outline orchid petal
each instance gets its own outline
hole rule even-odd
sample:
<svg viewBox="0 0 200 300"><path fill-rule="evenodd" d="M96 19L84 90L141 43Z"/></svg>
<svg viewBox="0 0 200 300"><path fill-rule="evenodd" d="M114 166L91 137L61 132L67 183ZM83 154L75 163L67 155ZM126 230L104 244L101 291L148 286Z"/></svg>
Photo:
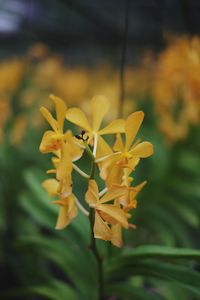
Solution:
<svg viewBox="0 0 200 300"><path fill-rule="evenodd" d="M120 183L122 179L123 175L123 168L115 164L116 165L114 165L109 169L108 170L106 181L106 184L109 189L113 184L114 183Z"/></svg>
<svg viewBox="0 0 200 300"><path fill-rule="evenodd" d="M101 212L105 213L104 218L106 221L111 222L113 218L115 222L116 224L116 222L120 224L124 227L128 229L128 227L127 214L120 208L112 204L97 204L95 209Z"/></svg>
<svg viewBox="0 0 200 300"><path fill-rule="evenodd" d="M55 179L48 179L44 181L43 180L42 186L48 193L49 197L54 196L56 196L58 192L59 184L59 182Z"/></svg>
<svg viewBox="0 0 200 300"><path fill-rule="evenodd" d="M136 186L134 186L130 193L130 198L134 199L137 195L147 183L147 181L143 181L143 182L139 184Z"/></svg>
<svg viewBox="0 0 200 300"><path fill-rule="evenodd" d="M92 204L96 204L98 202L99 198L99 192L98 187L96 181L91 179L90 181L89 179L88 189L85 195L86 202L90 205Z"/></svg>
<svg viewBox="0 0 200 300"><path fill-rule="evenodd" d="M128 171L127 169L127 175L129 176L132 172L133 170L134 172L135 167L136 167L140 160L140 158L136 157L132 157L134 158L129 159L127 166Z"/></svg>
<svg viewBox="0 0 200 300"><path fill-rule="evenodd" d="M57 221L56 225L56 229L61 230L59 229L64 229L68 224L69 226L70 221L77 216L77 208L75 204L74 196L72 194L71 196L63 200L66 202L66 205L61 205Z"/></svg>
<svg viewBox="0 0 200 300"><path fill-rule="evenodd" d="M67 110L66 115L66 119L82 128L83 129L87 131L91 132L91 128L88 121L86 116L84 112L78 108L71 108Z"/></svg>
<svg viewBox="0 0 200 300"><path fill-rule="evenodd" d="M57 166L57 178L58 180L62 180L71 174L72 170L72 162L71 153L70 144L68 143L63 142L62 153L62 157L58 165Z"/></svg>
<svg viewBox="0 0 200 300"><path fill-rule="evenodd" d="M82 157L83 151L85 149L81 148L81 144L80 143L80 147L77 141L76 140L76 139L72 134L71 130L68 130L64 135L64 140L69 144L70 150L70 154L72 161L76 161L76 160L80 159L81 155Z"/></svg>
<svg viewBox="0 0 200 300"><path fill-rule="evenodd" d="M99 203L105 203L111 200L119 197L123 195L124 193L124 191L120 188L115 187L112 189L108 190L108 191L100 200L100 201L97 202Z"/></svg>
<svg viewBox="0 0 200 300"><path fill-rule="evenodd" d="M120 224L114 224L116 225L112 225L111 230L112 230L112 234L111 243L116 246L120 248L123 246L122 235L122 228Z"/></svg>
<svg viewBox="0 0 200 300"><path fill-rule="evenodd" d="M120 154L118 153L114 153L112 154L103 160L99 163L98 163L100 170L100 177L104 180L106 180L109 175L110 171L114 165L115 165L118 160L120 156Z"/></svg>
<svg viewBox="0 0 200 300"><path fill-rule="evenodd" d="M69 225L70 221L70 219L68 215L68 207L63 205L63 206L60 207L59 212L59 213L56 225L56 229L59 230L63 229Z"/></svg>
<svg viewBox="0 0 200 300"><path fill-rule="evenodd" d="M69 197L72 193L72 181L71 174L67 174L65 178L62 180L60 182L59 190L58 190L61 195L61 197Z"/></svg>
<svg viewBox="0 0 200 300"><path fill-rule="evenodd" d="M58 126L57 122L53 117L49 111L44 107L42 107L41 106L40 111L43 116L47 121L55 132L59 131L58 130Z"/></svg>
<svg viewBox="0 0 200 300"><path fill-rule="evenodd" d="M55 106L57 119L59 131L62 133L63 131L63 127L66 113L67 109L67 107L64 101L58 97L53 95L50 95L51 100L53 101Z"/></svg>
<svg viewBox="0 0 200 300"><path fill-rule="evenodd" d="M102 157L107 155L112 154L112 150L111 148L105 140L100 136L98 138L98 143L96 156L97 158Z"/></svg>
<svg viewBox="0 0 200 300"><path fill-rule="evenodd" d="M96 96L91 100L92 110L92 114L93 120L92 118L93 123L92 130L96 132L98 131L101 125L102 121L104 117L107 113L109 109L110 105L110 104L106 97L102 96Z"/></svg>
<svg viewBox="0 0 200 300"><path fill-rule="evenodd" d="M133 113L127 118L125 125L125 129L126 139L125 148L127 151L130 147L137 134L138 131L142 123L144 117L144 113L142 111L138 111Z"/></svg>
<svg viewBox="0 0 200 300"><path fill-rule="evenodd" d="M121 134L117 134L115 143L113 147L113 150L116 151L124 152L124 145L122 139Z"/></svg>
<svg viewBox="0 0 200 300"><path fill-rule="evenodd" d="M140 157L141 158L145 158L151 156L153 153L153 145L151 143L147 142L143 142L141 143L140 143L131 149L129 152L131 155Z"/></svg>
<svg viewBox="0 0 200 300"><path fill-rule="evenodd" d="M111 122L111 123L104 128L102 129L98 132L100 136L101 135L110 134L121 133L125 132L125 121L122 119L118 119Z"/></svg>
<svg viewBox="0 0 200 300"><path fill-rule="evenodd" d="M107 225L99 215L96 211L95 216L94 231L94 237L100 239L102 239L106 241L110 241L112 232L111 231L110 227Z"/></svg>
<svg viewBox="0 0 200 300"><path fill-rule="evenodd" d="M56 150L60 149L61 145L61 135L58 134L53 131L49 130L45 132L42 138L42 140L39 147L40 152L45 153L54 152Z"/></svg>

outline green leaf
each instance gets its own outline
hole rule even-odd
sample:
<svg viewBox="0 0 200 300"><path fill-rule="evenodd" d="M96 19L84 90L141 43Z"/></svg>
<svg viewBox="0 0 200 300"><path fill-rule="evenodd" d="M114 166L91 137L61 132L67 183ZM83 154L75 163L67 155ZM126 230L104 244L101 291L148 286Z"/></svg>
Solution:
<svg viewBox="0 0 200 300"><path fill-rule="evenodd" d="M180 285L183 286L195 294L200 296L200 284L199 286L200 278L200 273L195 271L188 267L172 264L167 263L159 262L155 260L137 261L132 260L134 259L128 259L130 260L122 261L118 260L118 263L112 264L107 268L107 274L108 278L112 279L123 279L130 276L135 275L141 275L145 277L153 277L163 279L163 280L175 282Z"/></svg>
<svg viewBox="0 0 200 300"><path fill-rule="evenodd" d="M68 299L73 300L80 300L80 295L79 297L76 291L75 293L75 290L67 284L63 282L59 281L54 281L51 285L45 286L38 286L30 288L29 291L32 295L37 295L42 296L48 299L57 300L64 300Z"/></svg>
<svg viewBox="0 0 200 300"><path fill-rule="evenodd" d="M188 232L187 228L184 223L179 220L174 214L170 213L170 212L167 207L160 207L162 206L153 207L151 204L151 208L149 210L145 208L142 213L145 215L145 222L149 224L150 227L151 222L153 222L155 227L156 223L159 232L159 225L160 223L164 224L168 227L170 232L178 239L184 247L191 247L192 243L191 237Z"/></svg>
<svg viewBox="0 0 200 300"><path fill-rule="evenodd" d="M81 293L83 295L87 298L88 297L93 297L97 291L94 289L90 289L91 284L93 287L97 286L96 277L93 273L96 273L96 265L93 258L90 254L89 250L87 248L87 254L83 247L82 251L75 243L70 243L65 245L64 241L53 238L45 238L35 236L37 237L21 237L21 246L27 247L27 246L33 250L33 247L35 247L35 252L43 258L52 262L63 271Z"/></svg>
<svg viewBox="0 0 200 300"><path fill-rule="evenodd" d="M106 290L107 295L110 296L110 295L119 297L124 300L126 299L129 300L160 300L161 298L156 293L151 291L145 290L145 288L134 287L132 284L128 283L125 283L121 284L112 284L107 287Z"/></svg>
<svg viewBox="0 0 200 300"><path fill-rule="evenodd" d="M127 249L125 250L125 254L120 258L120 262L123 261L134 259L140 258L138 259L144 258L149 258L170 259L189 259L189 260L193 259L200 260L200 250L181 248L170 247L157 245L144 245L138 247L134 249ZM119 258L117 258L117 259L119 263Z"/></svg>
<svg viewBox="0 0 200 300"><path fill-rule="evenodd" d="M175 283L171 282L163 282L163 280L159 280L156 278L157 279L152 279L148 280L148 283L152 284L156 290L158 290L161 295L167 300L175 300L179 299L184 300L190 300L191 298L191 293L186 290L183 286L180 286Z"/></svg>
<svg viewBox="0 0 200 300"><path fill-rule="evenodd" d="M199 175L200 163L200 159L198 154L193 151L183 150L177 158L178 165L184 170L188 173L190 173L194 175Z"/></svg>
<svg viewBox="0 0 200 300"><path fill-rule="evenodd" d="M176 244L176 240L174 235L171 234L167 225L162 223L159 224L159 231L158 228L158 224L153 222L152 224L151 222L151 227L153 231L153 235L156 237L158 237L158 240L161 244L172 247L173 246Z"/></svg>
<svg viewBox="0 0 200 300"><path fill-rule="evenodd" d="M199 219L198 212L195 208L195 207L190 204L192 203L186 203L183 201L181 202L175 201L168 203L169 207L172 208L172 214L174 210L176 214L176 215L183 219L183 221L192 227L197 228L199 224Z"/></svg>
<svg viewBox="0 0 200 300"><path fill-rule="evenodd" d="M79 295L75 290L66 283L56 280L49 282L48 285L40 285L28 287L24 287L19 289L14 289L11 291L5 292L3 295L3 299L15 299L13 298L18 297L22 298L26 297L25 299L35 295L40 296L43 298L51 300L64 300L68 299L73 300L80 300L81 297Z"/></svg>

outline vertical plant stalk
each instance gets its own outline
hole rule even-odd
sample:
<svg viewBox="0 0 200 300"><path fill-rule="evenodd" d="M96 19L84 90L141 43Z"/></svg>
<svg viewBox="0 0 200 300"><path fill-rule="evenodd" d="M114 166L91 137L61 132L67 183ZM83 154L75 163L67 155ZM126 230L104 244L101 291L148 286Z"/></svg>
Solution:
<svg viewBox="0 0 200 300"><path fill-rule="evenodd" d="M95 212L93 208L91 208L89 217L91 230L91 241L90 248L94 255L97 261L98 267L98 300L103 300L104 298L104 290L103 273L103 260L98 251L98 249L96 243L96 239L94 238L94 234L93 230L95 219Z"/></svg>
<svg viewBox="0 0 200 300"><path fill-rule="evenodd" d="M103 260L100 254L99 253L96 243L96 239L94 238L94 234L93 230L95 221L95 210L92 208L90 208L89 219L90 222L91 236L90 248L94 255L96 259L98 266L98 300L103 300L104 298L104 288L103 269ZM93 179L95 174L95 168L96 166L95 161L95 157L87 144L86 143L85 148L87 153L91 160L91 166L90 179Z"/></svg>
<svg viewBox="0 0 200 300"><path fill-rule="evenodd" d="M120 66L120 84L119 82L120 88L119 107L118 115L121 117L123 117L124 113L124 109L125 91L125 73L126 59L127 47L128 35L129 17L130 4L130 0L126 0L125 14L124 23L124 31L122 43L121 61Z"/></svg>

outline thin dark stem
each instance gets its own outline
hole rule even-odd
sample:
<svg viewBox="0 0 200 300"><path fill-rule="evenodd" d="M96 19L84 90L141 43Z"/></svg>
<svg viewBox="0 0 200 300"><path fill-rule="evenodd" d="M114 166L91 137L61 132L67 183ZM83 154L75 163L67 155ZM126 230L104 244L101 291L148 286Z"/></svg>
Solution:
<svg viewBox="0 0 200 300"><path fill-rule="evenodd" d="M90 248L92 251L97 261L98 267L98 292L99 290L98 300L103 300L104 298L104 292L103 275L103 260L98 251L96 243L96 239L94 238L94 234L93 230L95 219L95 213L94 209L91 208L90 211L89 220L90 218L91 236L91 243Z"/></svg>
<svg viewBox="0 0 200 300"><path fill-rule="evenodd" d="M122 46L121 58L120 69L120 89L119 108L119 116L123 117L124 109L125 90L125 74L126 56L127 48L128 34L129 16L130 4L130 0L126 0L125 14L124 25L124 30Z"/></svg>
<svg viewBox="0 0 200 300"><path fill-rule="evenodd" d="M94 255L96 259L98 266L98 300L103 300L104 298L104 289L103 270L103 260L99 253L96 243L96 240L94 236L94 231L93 231L95 220L95 210L92 208L90 208L90 212L89 217L91 233L91 241L90 248ZM94 179L95 171L95 166L96 168L95 162L95 158L92 153L88 145L84 145L86 146L86 151L89 156L91 159L92 164L91 165L90 179Z"/></svg>

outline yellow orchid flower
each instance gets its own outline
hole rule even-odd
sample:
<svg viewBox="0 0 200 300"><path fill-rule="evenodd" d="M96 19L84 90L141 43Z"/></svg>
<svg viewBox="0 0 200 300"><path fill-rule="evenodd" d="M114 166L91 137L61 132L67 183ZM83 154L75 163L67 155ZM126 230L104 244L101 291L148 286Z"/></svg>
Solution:
<svg viewBox="0 0 200 300"><path fill-rule="evenodd" d="M65 191L65 195L67 195L71 193L72 189L72 180L71 175L73 167L74 167L73 162L77 160L82 156L83 150L80 146L76 144L76 141L72 134L70 130L68 130L64 135L63 139L61 142L61 149L54 151L55 156L52 159L53 164L55 168L56 169L51 169L46 172L49 174L56 174L56 179L59 181L60 185L60 191Z"/></svg>
<svg viewBox="0 0 200 300"><path fill-rule="evenodd" d="M68 226L72 219L76 217L78 212L77 209L76 202L76 198L74 194L72 194L60 200L54 201L53 200L53 204L61 205L60 206L60 208L58 217L56 225L56 229L63 229Z"/></svg>
<svg viewBox="0 0 200 300"><path fill-rule="evenodd" d="M102 240L111 241L112 237L112 230L111 226L119 224L128 230L129 226L127 219L131 216L122 210L119 205L115 204L108 204L106 203L122 195L123 191L117 188L108 191L103 197L99 198L99 192L97 184L94 179L89 181L88 189L86 193L86 201L89 205L91 207L95 209L95 221L93 231L94 229L94 234L95 238L104 239Z"/></svg>
<svg viewBox="0 0 200 300"><path fill-rule="evenodd" d="M115 204L119 206L121 205L123 209L123 211L127 213L131 210L136 208L137 207L137 203L136 196L146 183L146 181L145 181L140 184L134 187L130 187L129 185L115 185L114 184L113 189L114 187L123 192L122 196L121 196L116 199L115 200ZM118 247L122 247L123 245L122 232L122 225L120 224L116 224L111 226L111 230L112 234L111 235L111 240L110 240L112 244ZM134 228L137 227L133 224L129 224L129 228ZM130 180L129 183L130 185Z"/></svg>
<svg viewBox="0 0 200 300"><path fill-rule="evenodd" d="M59 199L52 203L60 205L60 209L57 222L56 229L63 229L69 224L72 219L76 217L77 213L76 203L85 214L89 214L81 205L76 198L74 194L72 194L72 177L73 161L75 161L81 157L83 150L80 146L76 144L73 136L69 129L64 135L61 141L61 145L60 149L54 152L55 155L52 160L54 165L55 169L49 170L48 173L56 173L56 179L49 179L44 181L42 185L47 191L50 196L59 196Z"/></svg>
<svg viewBox="0 0 200 300"><path fill-rule="evenodd" d="M67 111L67 107L63 100L53 95L49 96L54 103L56 111L56 114L57 120L53 117L51 113L44 107L41 107L40 110L43 116L47 121L49 123L53 130L49 130L44 133L41 143L39 148L42 153L46 153L53 152L60 149L61 147L61 142L63 138L63 129L66 111Z"/></svg>
<svg viewBox="0 0 200 300"><path fill-rule="evenodd" d="M52 159L53 164L55 168L55 169L50 171L49 173L56 173L56 171L55 170L58 166L62 157L66 155L65 152L68 151L68 155L71 157L71 161L74 162L81 158L82 155L84 150L84 147L81 141L77 141L77 140L72 134L71 130L68 130L64 135L60 144L61 144L60 149L53 152L55 156ZM68 144L68 148L67 146Z"/></svg>
<svg viewBox="0 0 200 300"><path fill-rule="evenodd" d="M105 115L108 111L109 107L109 102L102 96L94 97L91 101L92 110L91 117L91 124L83 112L78 108L72 108L68 109L64 102L58 97L50 96L56 107L56 118L54 118L46 108L42 107L41 112L52 128L44 134L40 147L41 152L46 153L52 152L54 156L52 160L54 168L46 172L55 174L55 179L48 179L43 182L43 186L47 191L50 196L57 196L57 200L52 202L60 207L56 228L63 229L76 217L78 208L87 216L89 216L92 229L95 238L111 241L113 245L121 247L123 243L122 238L122 227L127 229L134 226L127 221L131 216L129 211L137 206L136 196L146 182L144 182L136 186L130 186L133 179L129 176L141 158L150 156L153 152L153 147L151 143L147 142L134 141L136 135L142 123L144 115L141 111L132 114L125 120L119 119L112 122L101 130L101 124ZM85 178L89 179L88 189L84 198L89 205L90 211L89 213L74 195L72 189L72 171L73 169ZM84 148L88 152L92 165L92 170L90 176L73 163L82 156ZM65 133L63 129L65 118L83 129L80 135L74 137L69 129ZM100 173L101 178L105 180L106 186L100 193L96 181L90 178L94 178L95 163L99 165ZM117 138L115 143L113 149L109 146L102 136L106 134L112 134L117 132ZM93 153L88 149L88 145L83 144L86 140L89 144L93 146ZM125 133L125 142L122 141L121 133Z"/></svg>
<svg viewBox="0 0 200 300"><path fill-rule="evenodd" d="M125 145L123 142L122 138L120 134L118 134L113 150L117 152L106 155L104 158L99 158L98 162L99 162L100 171L100 175L102 179L106 180L107 186L109 186L113 183L120 183L122 178L123 174L122 168L128 168L132 171L139 162L140 158L144 158L148 157L153 154L153 148L152 144L146 141L144 142L136 141L133 145L133 142L142 123L145 114L141 111L132 113L126 120L125 123Z"/></svg>
<svg viewBox="0 0 200 300"><path fill-rule="evenodd" d="M56 179L47 179L42 182L42 186L47 192L49 197L57 196L58 195L59 183Z"/></svg>
<svg viewBox="0 0 200 300"><path fill-rule="evenodd" d="M128 212L129 211L132 209L137 207L137 202L136 197L137 195L147 183L148 182L144 181L136 186L123 185L115 184L114 183L113 188L118 188L116 189L120 190L120 188L123 193L122 196L118 197L117 200L123 207L124 211Z"/></svg>
<svg viewBox="0 0 200 300"><path fill-rule="evenodd" d="M125 146L123 143L120 135L117 135L117 139L115 144L114 146L114 150L117 151L121 152L121 155L119 164L122 163L122 165L129 167L129 165L132 169L132 166L137 164L139 159L141 158L145 158L151 156L153 153L153 148L152 144L146 141L142 142L137 141L133 145L133 142L139 130L144 118L144 113L141 111L140 111L132 113L126 120L125 125ZM129 163L130 160L130 165Z"/></svg>
<svg viewBox="0 0 200 300"><path fill-rule="evenodd" d="M105 97L101 96L95 96L91 101L92 117L91 124L88 120L88 119L85 114L81 109L77 108L71 108L67 110L66 115L66 119L75 124L81 127L87 134L89 139L88 142L94 144L94 150L93 152L96 157L97 145L98 143L102 142L102 139L99 141L99 136L109 134L120 133L124 132L124 120L120 119L115 120L113 121L103 129L100 129L102 121L104 117L108 111L110 106L109 102Z"/></svg>
<svg viewBox="0 0 200 300"><path fill-rule="evenodd" d="M63 190L61 192L60 190L60 182L55 179L46 179L42 184L42 185L48 193L49 196L59 196L59 200L53 201L53 204L56 204L60 206L60 208L58 216L56 225L56 229L62 229L66 227L71 221L71 220L77 216L77 212L76 199L75 195L71 193L66 196L64 190L65 192L65 188L66 187L62 186Z"/></svg>
<svg viewBox="0 0 200 300"><path fill-rule="evenodd" d="M111 238L110 240L112 244L120 248L123 246L122 231L122 226L120 224L116 224L111 226Z"/></svg>
<svg viewBox="0 0 200 300"><path fill-rule="evenodd" d="M65 134L61 143L61 147L59 151L55 152L57 156L57 161L55 158L54 160L57 171L57 179L60 180L68 174L72 172L73 162L79 160L83 153L83 150L80 145L77 145L75 139L72 134L70 130L68 130Z"/></svg>

